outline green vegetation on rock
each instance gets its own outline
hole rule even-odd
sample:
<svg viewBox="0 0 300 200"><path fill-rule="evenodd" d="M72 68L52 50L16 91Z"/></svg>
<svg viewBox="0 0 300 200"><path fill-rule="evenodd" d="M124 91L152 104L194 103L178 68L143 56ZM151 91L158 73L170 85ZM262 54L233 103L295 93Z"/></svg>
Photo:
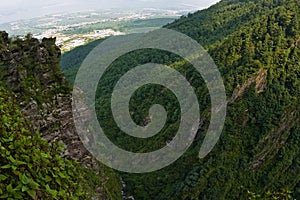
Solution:
<svg viewBox="0 0 300 200"><path fill-rule="evenodd" d="M78 199L87 198L87 193L82 189L82 185L88 184L81 173L81 169L80 164L59 156L62 151L62 146L57 143L51 145L41 138L38 133L33 133L27 129L28 125L24 119L15 102L11 99L6 91L0 87L0 130L1 134L0 143L0 198L3 199Z"/></svg>
<svg viewBox="0 0 300 200"><path fill-rule="evenodd" d="M23 39L17 38L9 38L7 33L0 31L0 134L0 199L121 199L121 180L112 170L100 164L91 157L81 143L73 123L70 87L65 80L59 68L60 50L55 44L55 38L44 39L40 42L29 34Z"/></svg>

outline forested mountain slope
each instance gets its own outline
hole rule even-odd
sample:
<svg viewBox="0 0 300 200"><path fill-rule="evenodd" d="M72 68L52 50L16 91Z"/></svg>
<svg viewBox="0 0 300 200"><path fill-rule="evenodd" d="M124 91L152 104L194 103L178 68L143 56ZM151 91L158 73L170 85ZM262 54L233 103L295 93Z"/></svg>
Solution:
<svg viewBox="0 0 300 200"><path fill-rule="evenodd" d="M228 199L242 197L245 189L261 194L271 191L290 190L294 192L295 198L299 199L300 176L299 149L300 127L299 111L300 85L300 50L299 46L300 36L299 19L300 15L299 4L295 1L269 1L223 1L203 13L212 11L211 16L220 16L220 20L227 14L235 25L229 30L228 35L223 31L223 27L217 27L212 35L221 35L222 40L214 40L208 47L210 54L222 72L228 96L229 106L225 128L221 140L215 150L215 156L211 155L206 160L193 170L179 186L176 192L180 198L187 198L216 199L223 198ZM185 25L194 29L196 23L201 15L201 11L188 18L174 23L170 27L188 34L191 32L180 27ZM199 36L194 36L198 41L206 43L205 37L211 38L209 34L204 36L202 32L205 27L199 25L199 32L195 31ZM243 8L244 20L239 21L238 12L239 8ZM231 30L238 26L236 30Z"/></svg>
<svg viewBox="0 0 300 200"><path fill-rule="evenodd" d="M98 103L96 107L99 111L100 118L109 113L109 102L103 97L108 97L115 80L135 65L148 62L169 63L187 77L196 90L200 102L203 120L200 124L198 135L189 151L171 166L156 172L136 175L120 173L127 184L127 192L137 199L254 199L269 198L290 199L289 193L296 199L300 199L300 101L300 29L299 25L300 13L298 0L224 0L210 8L189 15L167 25L166 28L174 29L190 36L196 40L206 48L219 68L225 83L228 102L228 110L224 130L218 143L211 153L203 159L197 159L197 154L209 123L209 111L210 103L208 94L204 83L198 75L192 72L186 64L182 64L177 58L164 52L151 51L147 53L143 50L126 55L121 59L116 61L114 67L99 85ZM120 131L116 127L111 116L107 118L107 133L114 142L120 145L127 141L123 147L132 150L144 152L143 143L151 147L165 145L164 141L169 139L176 130L178 123L178 109L169 109L171 118L164 132L146 144L143 140L134 141L124 136L119 136ZM158 102L168 108L178 104L169 102L175 98L167 92L161 94L157 88L147 93L142 88L132 102L132 110L136 111L133 117L137 122L142 123L147 113L147 108L154 103ZM73 70L69 80L72 80L82 60L64 72L68 74ZM76 49L70 52L67 56L78 53ZM142 101L143 97L147 97L147 101Z"/></svg>

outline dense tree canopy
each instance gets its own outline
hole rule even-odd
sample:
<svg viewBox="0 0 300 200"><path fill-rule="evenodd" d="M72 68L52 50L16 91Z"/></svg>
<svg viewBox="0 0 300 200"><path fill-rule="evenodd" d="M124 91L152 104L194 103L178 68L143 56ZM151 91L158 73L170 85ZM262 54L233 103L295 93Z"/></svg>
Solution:
<svg viewBox="0 0 300 200"><path fill-rule="evenodd" d="M155 86L148 86L137 91L131 102L132 118L138 123L142 123L147 117L149 107L155 103L161 103L169 112L169 120L162 132L148 141L130 138L121 132L116 125L111 115L109 95L115 83L124 73L138 64L152 62L168 64L175 68L187 77L195 89L201 105L201 115L204 119L196 139L189 151L171 166L156 172L141 175L121 174L127 185L128 194L133 194L136 199L230 199L277 198L288 199L292 196L296 199L300 198L300 120L299 116L300 104L300 36L299 21L300 13L298 0L224 0L210 8L181 18L166 26L191 36L206 48L221 71L226 88L227 97L229 102L226 123L220 140L217 145L208 156L200 160L196 157L209 122L210 99L205 85L200 76L186 63L174 55L164 52L144 50L125 55L114 63L99 84L96 106L100 120L105 119L102 123L105 127L107 135L117 144L128 150L143 152L162 147L176 132L178 125L178 105L171 93ZM62 66L71 83L82 60L71 67L64 64L80 51L89 52L91 48L84 47L72 51L66 56Z"/></svg>

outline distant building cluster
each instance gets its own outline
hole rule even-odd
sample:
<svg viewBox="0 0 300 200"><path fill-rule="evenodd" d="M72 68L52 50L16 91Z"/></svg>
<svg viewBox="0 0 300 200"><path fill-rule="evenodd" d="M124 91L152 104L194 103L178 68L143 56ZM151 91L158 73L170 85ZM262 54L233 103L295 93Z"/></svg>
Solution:
<svg viewBox="0 0 300 200"><path fill-rule="evenodd" d="M119 31L115 31L111 29L105 29L103 30L94 30L94 34L88 34L84 36L97 37L105 37L119 35L123 35L125 34Z"/></svg>

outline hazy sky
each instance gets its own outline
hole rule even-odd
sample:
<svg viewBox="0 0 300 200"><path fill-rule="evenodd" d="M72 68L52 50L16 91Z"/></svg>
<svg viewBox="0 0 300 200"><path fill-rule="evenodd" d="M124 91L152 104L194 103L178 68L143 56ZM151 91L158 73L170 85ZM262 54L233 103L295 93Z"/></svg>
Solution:
<svg viewBox="0 0 300 200"><path fill-rule="evenodd" d="M0 23L2 23L41 16L48 14L67 12L83 11L88 10L95 9L118 8L139 8L146 7L163 8L180 7L189 6L195 8L201 9L209 6L219 1L220 0L5 0L0 2Z"/></svg>

